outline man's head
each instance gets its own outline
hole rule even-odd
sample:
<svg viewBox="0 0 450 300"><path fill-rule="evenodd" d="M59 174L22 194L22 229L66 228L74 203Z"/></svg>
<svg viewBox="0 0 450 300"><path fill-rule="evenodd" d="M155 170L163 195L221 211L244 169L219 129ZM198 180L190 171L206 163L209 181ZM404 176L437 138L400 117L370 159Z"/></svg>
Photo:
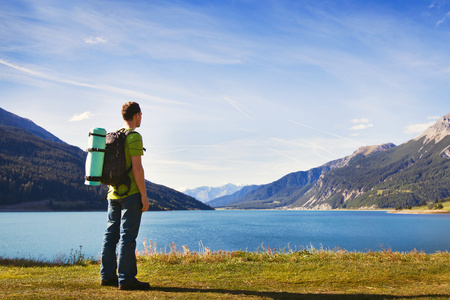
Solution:
<svg viewBox="0 0 450 300"><path fill-rule="evenodd" d="M125 122L130 122L134 121L134 123L135 127L139 127L141 122L141 110L139 104L131 101L126 103L122 106L122 115Z"/></svg>
<svg viewBox="0 0 450 300"><path fill-rule="evenodd" d="M133 120L134 115L138 114L136 113L141 113L141 110L139 104L131 101L126 103L122 106L122 114L123 118L125 121L129 121Z"/></svg>

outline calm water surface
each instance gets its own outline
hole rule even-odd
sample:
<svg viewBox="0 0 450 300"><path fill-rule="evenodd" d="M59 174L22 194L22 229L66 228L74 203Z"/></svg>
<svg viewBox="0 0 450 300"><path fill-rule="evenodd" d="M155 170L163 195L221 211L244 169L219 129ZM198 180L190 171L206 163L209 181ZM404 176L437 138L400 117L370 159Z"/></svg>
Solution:
<svg viewBox="0 0 450 300"><path fill-rule="evenodd" d="M185 244L193 251L200 251L204 245L213 251L224 250L230 251L239 250L255 251L269 247L279 249L289 249L296 250L308 247L330 249L341 248L350 251L377 251L388 248L397 251L410 251L415 249L429 253L440 251L450 251L450 215L413 215L391 214L379 211L192 211L176 211L172 212L146 212L143 216L140 232L137 241L139 250L143 250L143 238L157 244L158 251L169 251L172 241L180 250ZM50 260L69 254L82 246L82 253L90 257L98 257L101 247L103 234L106 224L106 212L43 212L41 213L0 213L0 256Z"/></svg>

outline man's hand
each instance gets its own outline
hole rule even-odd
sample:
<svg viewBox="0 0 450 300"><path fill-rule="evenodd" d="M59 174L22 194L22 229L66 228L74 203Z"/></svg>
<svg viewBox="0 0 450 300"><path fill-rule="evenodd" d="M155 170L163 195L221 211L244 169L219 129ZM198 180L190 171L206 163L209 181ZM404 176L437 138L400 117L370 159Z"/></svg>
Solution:
<svg viewBox="0 0 450 300"><path fill-rule="evenodd" d="M142 165L141 156L133 156L131 157L132 163L132 168L136 183L138 187L139 191L141 195L141 201L143 206L142 211L143 212L147 211L149 208L150 203L147 197L146 191L144 174L144 170Z"/></svg>
<svg viewBox="0 0 450 300"><path fill-rule="evenodd" d="M141 198L142 206L143 204L142 212L144 212L148 210L150 205L149 201L146 195L142 195Z"/></svg>

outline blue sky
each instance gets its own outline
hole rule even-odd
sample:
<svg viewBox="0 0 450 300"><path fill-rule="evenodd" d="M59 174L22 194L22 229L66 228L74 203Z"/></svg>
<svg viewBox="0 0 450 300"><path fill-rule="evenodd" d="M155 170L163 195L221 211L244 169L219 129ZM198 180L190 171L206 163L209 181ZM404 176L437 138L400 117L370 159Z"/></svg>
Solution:
<svg viewBox="0 0 450 300"><path fill-rule="evenodd" d="M225 183L262 184L271 182L291 172L309 169L350 154L361 146L391 142L401 144L416 136L439 118L450 112L450 1L417 0L391 1L242 0L228 1L92 1L8 0L0 2L0 107L32 120L65 141L83 149L87 148L87 133L91 127L103 127L110 131L121 128L120 106L130 100L139 102L143 111L143 124L138 130L143 136L147 152L143 159L147 179L179 190L206 185L217 186Z"/></svg>

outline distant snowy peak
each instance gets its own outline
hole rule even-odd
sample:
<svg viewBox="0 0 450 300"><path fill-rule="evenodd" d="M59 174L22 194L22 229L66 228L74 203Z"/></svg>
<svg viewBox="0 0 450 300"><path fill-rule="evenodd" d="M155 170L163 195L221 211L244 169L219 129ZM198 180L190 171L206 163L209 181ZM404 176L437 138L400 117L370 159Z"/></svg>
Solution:
<svg viewBox="0 0 450 300"><path fill-rule="evenodd" d="M203 202L207 202L216 198L232 194L238 191L244 187L244 185L235 185L230 183L222 186L214 187L204 186L192 189L187 189L182 192Z"/></svg>
<svg viewBox="0 0 450 300"><path fill-rule="evenodd" d="M447 136L450 135L450 113L448 113L434 124L427 129L413 140L417 140L416 141L424 137L425 137L424 142L422 143L427 144L432 141L436 143L440 142L443 139Z"/></svg>

